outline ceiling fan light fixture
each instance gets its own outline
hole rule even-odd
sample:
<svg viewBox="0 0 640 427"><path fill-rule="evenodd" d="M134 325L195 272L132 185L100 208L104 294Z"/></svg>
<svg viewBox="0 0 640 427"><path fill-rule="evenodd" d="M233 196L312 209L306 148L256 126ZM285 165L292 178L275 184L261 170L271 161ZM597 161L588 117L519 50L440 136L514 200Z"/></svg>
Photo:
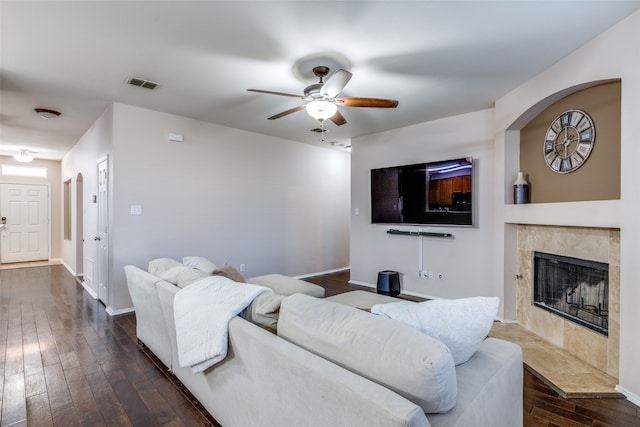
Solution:
<svg viewBox="0 0 640 427"><path fill-rule="evenodd" d="M13 156L15 160L19 161L17 162L27 163L31 162L33 159L33 157L28 150L24 149L21 149L18 154L16 154Z"/></svg>
<svg viewBox="0 0 640 427"><path fill-rule="evenodd" d="M323 121L332 117L337 111L337 107L334 103L322 100L316 100L308 103L305 107L308 114L315 119L319 121Z"/></svg>
<svg viewBox="0 0 640 427"><path fill-rule="evenodd" d="M34 111L42 118L47 119L51 119L59 117L62 114L59 112L54 110L43 108L35 108Z"/></svg>

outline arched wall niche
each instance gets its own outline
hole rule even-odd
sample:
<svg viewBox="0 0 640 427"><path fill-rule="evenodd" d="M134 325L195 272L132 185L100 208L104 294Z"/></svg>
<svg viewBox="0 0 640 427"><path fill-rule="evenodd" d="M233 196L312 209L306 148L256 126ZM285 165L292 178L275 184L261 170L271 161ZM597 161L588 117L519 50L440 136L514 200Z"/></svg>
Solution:
<svg viewBox="0 0 640 427"><path fill-rule="evenodd" d="M517 118L506 130L509 131L520 130L547 108L562 99L577 92L593 87L612 82L620 81L619 77L588 82L572 86L544 98L532 106Z"/></svg>
<svg viewBox="0 0 640 427"><path fill-rule="evenodd" d="M528 124L548 108L569 96L584 90L607 84L622 81L618 78L611 78L581 83L564 89L542 99L530 107L519 116L505 129L504 164L504 178L505 186L504 203L509 204L513 203L512 185L520 169L520 131Z"/></svg>

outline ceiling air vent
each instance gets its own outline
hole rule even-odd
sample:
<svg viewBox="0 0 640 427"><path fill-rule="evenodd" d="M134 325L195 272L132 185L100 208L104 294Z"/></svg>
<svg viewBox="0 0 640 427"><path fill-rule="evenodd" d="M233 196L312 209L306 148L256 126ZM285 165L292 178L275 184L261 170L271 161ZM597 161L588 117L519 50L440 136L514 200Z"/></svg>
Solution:
<svg viewBox="0 0 640 427"><path fill-rule="evenodd" d="M128 84L152 90L156 89L159 85L158 83L134 77L129 77L126 81Z"/></svg>

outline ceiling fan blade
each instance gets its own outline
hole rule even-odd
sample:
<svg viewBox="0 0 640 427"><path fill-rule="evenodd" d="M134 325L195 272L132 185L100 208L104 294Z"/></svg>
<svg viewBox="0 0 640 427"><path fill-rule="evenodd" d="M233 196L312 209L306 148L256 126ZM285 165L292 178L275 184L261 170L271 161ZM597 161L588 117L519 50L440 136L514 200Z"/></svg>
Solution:
<svg viewBox="0 0 640 427"><path fill-rule="evenodd" d="M285 111L275 115L268 118L268 120L274 120L282 117L296 112L301 110L305 108L305 105L301 105Z"/></svg>
<svg viewBox="0 0 640 427"><path fill-rule="evenodd" d="M335 98L343 89L352 77L352 73L348 71L343 69L339 69L332 75L329 78L326 82L322 87L320 92L323 97L330 98Z"/></svg>
<svg viewBox="0 0 640 427"><path fill-rule="evenodd" d="M373 98L352 97L338 98L338 100L342 102L339 105L350 107L360 107L383 108L396 108L398 105L398 101L396 100Z"/></svg>
<svg viewBox="0 0 640 427"><path fill-rule="evenodd" d="M291 97L300 99L304 99L304 96L279 92L271 91L256 89L247 89L247 91L255 92L260 93L276 95L283 96Z"/></svg>
<svg viewBox="0 0 640 427"><path fill-rule="evenodd" d="M336 111L336 112L330 119L335 125L340 126L346 124L347 122L346 120L339 110Z"/></svg>

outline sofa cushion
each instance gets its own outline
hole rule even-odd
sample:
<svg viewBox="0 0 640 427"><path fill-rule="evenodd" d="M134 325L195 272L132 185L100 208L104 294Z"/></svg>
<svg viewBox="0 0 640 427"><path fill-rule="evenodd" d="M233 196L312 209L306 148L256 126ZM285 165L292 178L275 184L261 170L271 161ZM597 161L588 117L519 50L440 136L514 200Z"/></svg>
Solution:
<svg viewBox="0 0 640 427"><path fill-rule="evenodd" d="M286 297L270 292L266 292L257 296L247 308L243 314L243 317L247 320L271 332L275 333L277 329L277 325L279 317L279 312L282 300Z"/></svg>
<svg viewBox="0 0 640 427"><path fill-rule="evenodd" d="M232 280L236 282L246 283L246 281L242 274L238 272L235 268L225 262L224 265L213 270L211 274L216 275L222 276Z"/></svg>
<svg viewBox="0 0 640 427"><path fill-rule="evenodd" d="M163 273L174 267L178 266L182 266L183 264L173 259L169 258L158 258L149 262L148 272L152 274L160 277Z"/></svg>
<svg viewBox="0 0 640 427"><path fill-rule="evenodd" d="M188 267L178 272L177 277L177 287L183 288L192 284L199 280L211 276L207 273L193 268Z"/></svg>
<svg viewBox="0 0 640 427"><path fill-rule="evenodd" d="M452 353L456 365L464 363L471 358L490 330L496 317L500 298L494 297L472 297L450 300L432 300L418 303L409 301L402 301L372 306L371 312L402 322L444 343Z"/></svg>
<svg viewBox="0 0 640 427"><path fill-rule="evenodd" d="M183 258L183 264L184 264L190 267L204 272L210 274L218 267L216 264L206 258L198 256L188 256Z"/></svg>
<svg viewBox="0 0 640 427"><path fill-rule="evenodd" d="M418 405L427 413L445 412L453 408L456 402L457 388L454 362L451 354L444 344L406 325L344 305L295 293L282 301L277 329L278 335L353 372L365 377L394 391Z"/></svg>
<svg viewBox="0 0 640 427"><path fill-rule="evenodd" d="M276 294L287 296L296 293L300 293L320 298L323 298L325 294L325 289L322 287L305 281L279 274L271 274L249 278L247 282L271 288Z"/></svg>

